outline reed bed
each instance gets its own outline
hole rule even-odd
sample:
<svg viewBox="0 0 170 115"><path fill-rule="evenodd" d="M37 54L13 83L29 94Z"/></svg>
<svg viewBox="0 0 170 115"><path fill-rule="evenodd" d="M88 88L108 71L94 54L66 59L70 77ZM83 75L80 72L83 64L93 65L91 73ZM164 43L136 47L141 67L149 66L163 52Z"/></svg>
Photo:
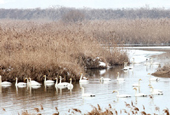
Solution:
<svg viewBox="0 0 170 115"><path fill-rule="evenodd" d="M98 62L93 60L100 56L100 60L111 65L119 64L123 64L124 61L128 61L128 56L127 58L126 52L120 50L113 46L112 52L109 51L101 46L101 42L97 41L97 38L95 37L91 27L96 30L98 29L97 23L95 28L92 26L95 26L94 24L87 23L76 24L78 23L70 24L65 24L61 22L28 21L14 20L1 20L0 25L0 34L1 38L0 43L0 68L1 66L0 74L5 77L1 77L4 80L14 81L15 76L16 78L17 76L19 81L23 80L26 77L30 77L38 81L43 81L43 76L45 73L48 77L47 79L54 79L60 75L62 75L65 79L65 81L69 81L70 76L74 80L78 80L81 72L84 72L84 68L95 68Z"/></svg>
<svg viewBox="0 0 170 115"><path fill-rule="evenodd" d="M132 100L130 104L129 102L129 104L125 102L125 108L119 110L111 106L114 106L110 104L109 104L107 108L103 109L101 108L99 104L97 104L97 107L92 105L91 104L92 110L87 113L83 113L80 109L74 108L69 109L67 112L64 113L67 115L132 115L130 114L135 115L139 115L137 114L144 115L152 115L152 114L156 115L160 114L158 115L169 115L169 109L167 108L165 108L161 110L160 107L159 107L155 105L155 107L153 109L153 113L151 113L147 112L147 111L144 105L142 105L142 108L137 107L133 102ZM26 110L21 113L21 115L41 115L43 114L43 110L40 110L39 108L35 108L34 107L35 112L31 113ZM60 115L60 113L57 107L55 107L56 112L51 115ZM36 110L38 109L38 111Z"/></svg>
<svg viewBox="0 0 170 115"><path fill-rule="evenodd" d="M96 20L73 23L56 22L39 20L30 21L22 20L1 20L0 25L0 33L1 37L0 46L1 50L0 59L1 57L0 63L1 69L0 74L4 76L2 80L8 80L13 81L15 77L18 77L20 81L27 77L31 77L36 80L41 81L43 80L43 74L47 75L49 79L54 79L60 75L64 77L67 82L71 76L74 80L78 80L81 72L85 72L83 68L98 68L99 60L96 60L96 57L100 57L100 61L101 60L109 65L118 65L128 61L127 53L121 49L117 49L117 44L143 44L147 45L152 44L163 44L165 45L170 43L170 21L167 17L163 19L138 19L130 20L126 19L112 20ZM104 45L107 48L103 48Z"/></svg>
<svg viewBox="0 0 170 115"><path fill-rule="evenodd" d="M170 19L166 18L158 19L153 19L146 18L142 19L120 19L105 21L100 20L90 21L88 24L84 25L90 27L90 30L93 31L94 35L100 41L109 43L128 44L137 44L152 45L156 44L163 45L161 44L168 45L169 45L170 41L170 34L168 30L170 29Z"/></svg>

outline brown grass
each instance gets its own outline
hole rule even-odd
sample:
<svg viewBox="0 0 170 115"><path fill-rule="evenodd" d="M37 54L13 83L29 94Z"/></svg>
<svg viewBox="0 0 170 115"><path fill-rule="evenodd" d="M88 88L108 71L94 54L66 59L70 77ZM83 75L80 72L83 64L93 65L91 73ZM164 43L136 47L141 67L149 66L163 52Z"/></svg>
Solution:
<svg viewBox="0 0 170 115"><path fill-rule="evenodd" d="M0 63L1 69L0 73L3 77L3 79L13 81L15 77L19 77L19 81L24 79L26 77L31 77L39 82L43 80L43 76L45 73L48 77L48 79L54 79L60 75L61 75L68 81L71 76L74 80L78 80L81 72L84 72L84 68L95 68L97 62L92 61L88 62L87 60L92 60L99 56L103 60L101 61L107 62L112 65L117 64L122 64L123 62L128 60L126 52L122 52L114 47L112 53L105 49L101 47L100 43L96 39L92 30L93 29L97 31L100 23L92 24L88 23L78 24L74 24L66 25L62 23L56 22L47 22L25 21L21 21L1 20L0 25L0 34L1 38L0 43Z"/></svg>
<svg viewBox="0 0 170 115"><path fill-rule="evenodd" d="M119 110L121 111L116 110L116 108L112 108L110 103L107 109L106 107L103 111L101 108L99 104L97 104L97 107L96 107L92 105L91 104L92 110L87 113L82 113L81 110L77 109L78 108L73 108L68 110L68 114L75 114L90 115L116 115L123 114L127 115L132 114L139 114L141 113L143 115L152 115L146 111L144 110L146 109L139 110L139 108L132 105L131 105L128 107L126 107L122 109ZM169 115L169 109L167 108L160 110L160 108L159 107L155 105L155 109L154 114L156 115L159 111L159 114L165 114ZM36 112L32 113L31 113L26 110L20 114L23 115L37 115L37 114ZM57 108L57 112L52 114L53 115L59 115L58 109ZM41 110L38 114L40 114L41 115ZM144 104L143 107L145 108Z"/></svg>
<svg viewBox="0 0 170 115"><path fill-rule="evenodd" d="M97 25L99 29L97 30L94 29L94 31L97 31L95 35L99 37L101 41L102 40L106 40L104 38L108 38L107 40L110 41L109 37L110 38L114 38L114 42L122 44L122 43L131 44L169 44L170 42L170 34L168 30L170 29L170 21L168 18L158 19L150 19L144 18L146 19L133 19L135 20L122 19L107 21L98 21L101 22ZM91 24L94 24L95 26L96 22L94 21L95 22ZM94 25L93 27L95 28Z"/></svg>

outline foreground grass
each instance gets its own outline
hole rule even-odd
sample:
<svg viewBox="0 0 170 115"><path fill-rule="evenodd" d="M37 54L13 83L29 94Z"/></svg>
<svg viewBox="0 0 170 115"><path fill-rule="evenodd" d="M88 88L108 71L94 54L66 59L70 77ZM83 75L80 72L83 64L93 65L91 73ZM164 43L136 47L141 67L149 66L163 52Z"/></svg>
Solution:
<svg viewBox="0 0 170 115"><path fill-rule="evenodd" d="M90 112L86 113L82 113L82 111L76 108L69 109L66 113L69 115L132 115L130 114L135 115L139 114L142 115L152 115L152 114L156 115L161 114L169 115L169 110L170 109L166 108L162 110L161 111L160 107L156 106L155 107L153 111L155 112L151 113L147 112L144 105L143 105L142 109L139 108L132 102L129 104L125 102L125 108L123 109L118 110L115 108L111 106L113 105L109 104L108 107L103 110L100 106L101 105L97 104L97 107L96 107L92 105L91 104L92 110ZM34 111L36 112L31 113L27 111L27 110L21 113L21 115L42 115L41 112L43 112L44 109L42 105L40 106L42 107L34 108ZM60 115L60 113L57 107L55 107L56 112L51 115Z"/></svg>
<svg viewBox="0 0 170 115"><path fill-rule="evenodd" d="M0 43L0 73L3 77L2 76L2 80L14 81L15 77L18 77L20 82L26 77L30 77L38 81L42 81L43 79L42 75L46 74L48 76L47 79L54 79L60 75L64 77L67 82L71 76L74 80L78 80L82 71L83 73L85 68L98 68L99 61L105 62L107 64L112 65L119 64L123 64L124 61L128 61L128 56L127 58L126 52L121 51L121 50L114 47L111 52L107 50L100 45L102 43L97 41L93 33L94 32L89 31L90 27L77 24L70 24L65 25L65 24L59 22L25 21L20 21L2 20L0 23L0 34L1 38ZM93 29L98 30L98 26L93 25ZM95 58L99 56L101 58Z"/></svg>

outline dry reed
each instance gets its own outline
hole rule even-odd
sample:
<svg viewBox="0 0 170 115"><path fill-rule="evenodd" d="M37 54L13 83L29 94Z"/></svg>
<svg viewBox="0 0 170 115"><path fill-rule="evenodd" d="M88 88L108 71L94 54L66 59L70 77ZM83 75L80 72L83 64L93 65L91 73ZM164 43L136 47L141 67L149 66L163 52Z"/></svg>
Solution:
<svg viewBox="0 0 170 115"><path fill-rule="evenodd" d="M0 44L0 59L1 57L0 64L0 74L5 77L1 78L4 80L14 81L14 78L17 77L19 81L23 81L24 77L30 77L38 81L42 81L44 74L48 76L48 79L54 79L60 75L62 75L65 79L65 81L69 81L70 76L74 80L78 80L81 72L84 72L84 68L95 68L97 63L99 62L93 61L96 57L100 57L103 62L108 63L112 65L117 64L122 64L123 62L128 60L126 53L114 47L112 50L114 52L110 52L102 47L100 42L95 39L97 39L93 32L98 30L100 23L92 24L88 23L78 24L71 24L66 25L62 23L56 22L42 22L11 20L2 20L0 23L0 33L1 37Z"/></svg>

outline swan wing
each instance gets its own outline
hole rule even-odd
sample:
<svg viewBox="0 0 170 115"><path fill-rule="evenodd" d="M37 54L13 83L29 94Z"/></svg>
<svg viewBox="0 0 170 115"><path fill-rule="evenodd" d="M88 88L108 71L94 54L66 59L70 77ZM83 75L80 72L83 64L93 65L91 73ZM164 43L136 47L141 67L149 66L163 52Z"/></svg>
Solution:
<svg viewBox="0 0 170 115"><path fill-rule="evenodd" d="M26 86L26 83L24 82L21 82L17 83L17 86Z"/></svg>
<svg viewBox="0 0 170 115"><path fill-rule="evenodd" d="M12 83L10 82L5 81L0 84L2 85L12 85Z"/></svg>
<svg viewBox="0 0 170 115"><path fill-rule="evenodd" d="M134 84L131 86L135 87L139 87L139 84Z"/></svg>
<svg viewBox="0 0 170 115"><path fill-rule="evenodd" d="M104 81L111 81L111 79L109 78L104 78Z"/></svg>
<svg viewBox="0 0 170 115"><path fill-rule="evenodd" d="M121 95L117 95L117 97L122 98L130 98L131 96L132 95L123 94Z"/></svg>
<svg viewBox="0 0 170 115"><path fill-rule="evenodd" d="M118 81L124 81L126 79L122 78L117 78Z"/></svg>
<svg viewBox="0 0 170 115"><path fill-rule="evenodd" d="M95 97L95 94L87 93L85 93L81 96L88 97Z"/></svg>
<svg viewBox="0 0 170 115"><path fill-rule="evenodd" d="M143 93L138 93L134 96L143 97L147 97L147 95Z"/></svg>

